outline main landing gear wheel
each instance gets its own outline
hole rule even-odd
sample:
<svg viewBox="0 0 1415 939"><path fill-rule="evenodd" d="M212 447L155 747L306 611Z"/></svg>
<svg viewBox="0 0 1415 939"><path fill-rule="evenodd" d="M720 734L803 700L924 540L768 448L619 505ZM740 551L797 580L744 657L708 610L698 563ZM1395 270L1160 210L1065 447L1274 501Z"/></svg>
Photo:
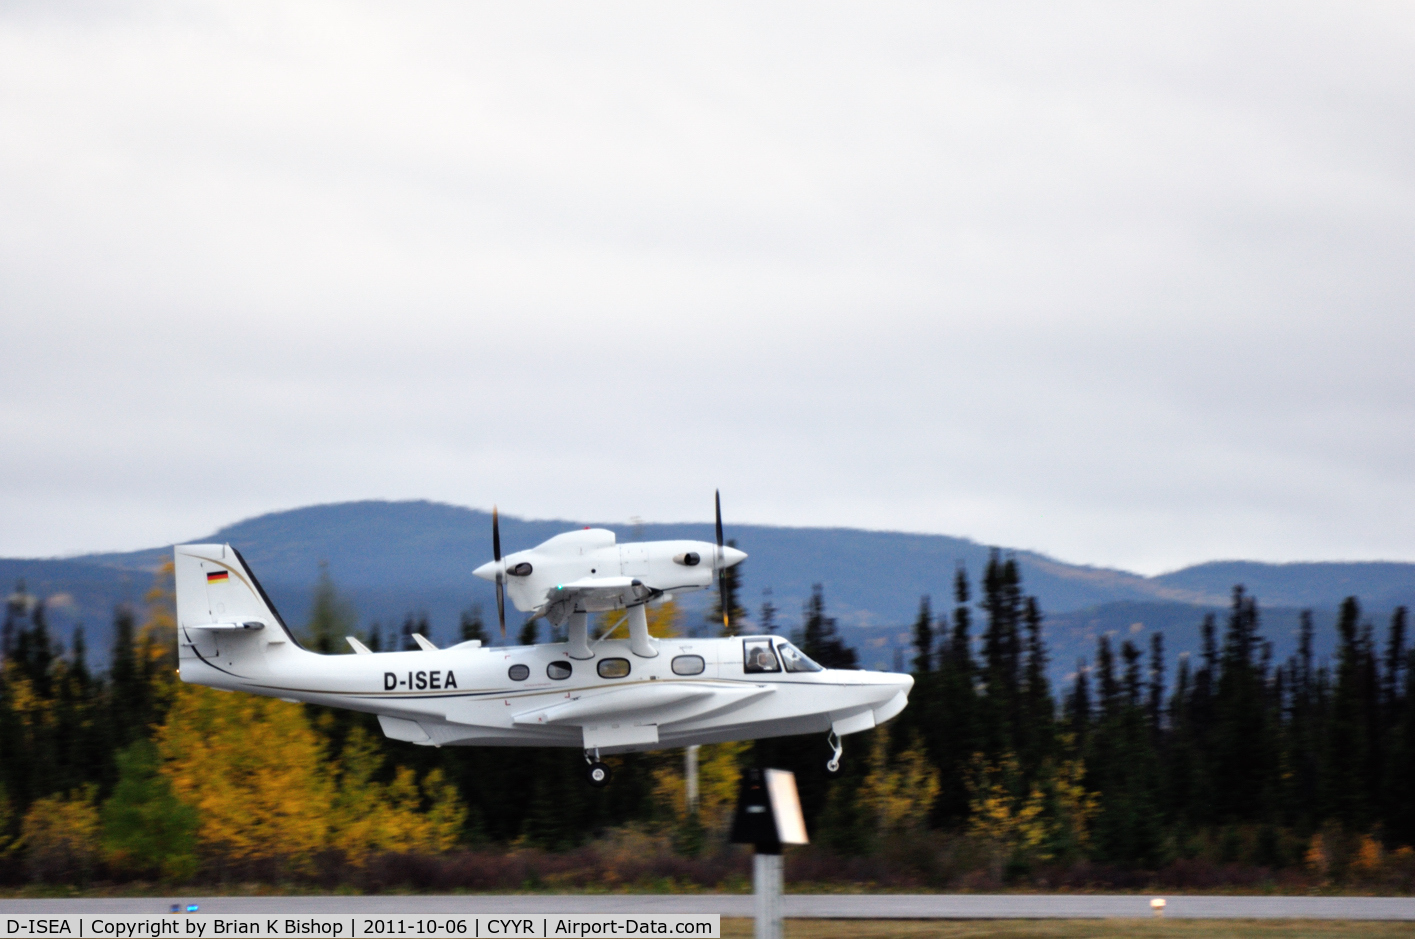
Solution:
<svg viewBox="0 0 1415 939"><path fill-rule="evenodd" d="M606 764L595 760L589 764L586 771L586 777L590 785L596 788L603 788L610 783L612 776L610 769Z"/></svg>
<svg viewBox="0 0 1415 939"><path fill-rule="evenodd" d="M839 736L832 730L828 735L827 741L833 752L831 759L826 762L824 769L827 777L834 778L842 772L841 759L843 752L843 745Z"/></svg>

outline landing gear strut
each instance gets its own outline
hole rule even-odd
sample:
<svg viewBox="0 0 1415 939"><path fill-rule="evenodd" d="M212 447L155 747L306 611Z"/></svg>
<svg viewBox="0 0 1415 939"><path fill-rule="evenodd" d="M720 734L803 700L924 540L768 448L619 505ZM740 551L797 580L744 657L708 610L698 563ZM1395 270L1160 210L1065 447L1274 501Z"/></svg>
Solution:
<svg viewBox="0 0 1415 939"><path fill-rule="evenodd" d="M598 747L592 750L586 750L584 755L587 764L586 777L590 785L596 788L602 788L608 785L613 777L609 767L604 763L600 761Z"/></svg>
<svg viewBox="0 0 1415 939"><path fill-rule="evenodd" d="M843 744L838 734L833 730L828 733L827 741L833 752L832 758L825 763L825 772L828 777L834 777L839 775L841 771L841 757L843 753Z"/></svg>

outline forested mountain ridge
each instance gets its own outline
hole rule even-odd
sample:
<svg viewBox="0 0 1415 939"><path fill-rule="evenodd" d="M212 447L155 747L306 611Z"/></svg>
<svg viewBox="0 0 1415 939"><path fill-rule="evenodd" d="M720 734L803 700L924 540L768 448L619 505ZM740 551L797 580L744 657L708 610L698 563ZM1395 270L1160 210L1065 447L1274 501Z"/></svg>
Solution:
<svg viewBox="0 0 1415 939"><path fill-rule="evenodd" d="M1090 647L1090 664L1059 683L1048 678L1052 648L1015 559L994 552L976 576L957 569L945 603L921 602L905 644L915 682L907 708L890 724L849 739L843 774L831 781L820 771L828 746L820 734L706 746L700 762L707 795L696 814L685 807L682 762L672 750L612 757L617 785L597 790L576 781L584 758L575 748L433 748L387 739L369 715L218 692L177 680L171 568L157 574L140 610L120 609L108 668L97 672L78 641L66 655L55 649L43 607L12 596L6 606L0 703L0 881L85 882L97 872L124 880L208 878L332 884L477 888L524 886L525 873L488 877L530 847L558 853L600 838L608 851L632 837L633 857L655 856L658 866L707 886L740 876L725 841L732 797L743 767L780 766L795 772L812 844L805 877L820 883L822 871L913 888L1244 884L1327 887L1334 883L1407 892L1415 888L1415 665L1403 606L1379 624L1351 598L1341 604L1335 656L1318 662L1314 618L1302 615L1296 652L1276 657L1253 599L1237 587L1226 610L1203 617L1197 655L1176 655L1159 629L1101 633ZM800 648L829 669L858 666L816 588L802 613ZM322 578L305 642L328 654L353 626L329 578ZM296 812L269 804L271 781L303 795ZM458 624L459 639L487 641L485 622L468 615ZM685 624L670 603L650 617L668 635ZM412 637L383 634L370 645L410 648ZM622 884L623 857L609 863Z"/></svg>
<svg viewBox="0 0 1415 939"><path fill-rule="evenodd" d="M16 570L72 590L67 599L45 587L7 599L0 653L0 880L81 880L100 868L124 878L216 876L237 869L310 879L321 856L352 877L382 856L389 866L370 883L404 883L405 856L445 858L448 885L485 888L456 852L487 843L564 850L627 825L658 832L661 856L699 857L722 846L724 820L741 768L757 764L792 769L821 858L882 858L911 885L1115 884L1136 871L1162 871L1167 883L1193 884L1193 871L1248 864L1247 884L1281 871L1306 883L1415 884L1415 667L1403 605L1389 614L1345 599L1337 615L1266 606L1236 585L1223 606L1167 600L1193 584L1134 599L1148 579L1053 561L936 536L742 526L733 532L762 564L745 570L743 593L765 580L784 609L775 631L795 634L806 653L829 668L894 667L915 675L909 706L886 727L851 739L845 775L831 782L819 771L827 749L820 734L705 747L717 808L689 817L678 757L669 751L616 757L617 786L594 791L576 779L584 757L573 749L509 749L490 758L476 748L421 748L384 737L371 716L218 693L177 680L172 584L166 549L59 561L16 561ZM411 648L413 630L445 641L490 639L459 574L484 556L472 511L423 502L322 506L250 520L213 536L237 544L268 581L289 622L321 653L345 651L341 637L360 630L374 649ZM108 654L55 620L106 589L119 597ZM247 784L268 771L308 795L292 835L260 814L269 801ZM837 610L901 583L914 594L911 615L890 621L838 622ZM1048 614L1041 590L1079 589L1119 585L1110 602ZM571 523L508 520L507 547L533 544ZM664 604L659 629L717 632L702 613ZM416 610L444 590L456 625L433 630ZM706 526L631 527L628 539L707 534ZM1347 590L1382 565L1332 565ZM532 643L549 632L516 624L510 641ZM367 617L380 598L395 615L375 629ZM814 582L803 604L787 607L793 584ZM888 853L898 838L914 839L905 854Z"/></svg>
<svg viewBox="0 0 1415 939"><path fill-rule="evenodd" d="M469 573L489 556L490 514L473 509L425 501L366 501L313 506L265 514L186 541L231 542L246 556L288 621L301 624L307 618L313 589L323 564L364 625L392 626L410 612L427 614L433 634L451 637L460 611L476 604L492 607L491 587ZM1283 653L1295 635L1298 607L1318 610L1318 625L1332 620L1343 597L1356 594L1373 613L1415 602L1415 564L1392 562L1276 564L1234 561L1213 562L1154 577L1060 561L1033 551L1010 551L1047 619L1055 669L1067 671L1098 634L1135 626L1178 630L1170 645L1176 652L1190 649L1204 612L1226 607L1233 584L1244 583L1263 605L1268 630ZM945 595L958 564L976 576L986 564L989 546L958 537L839 528L798 528L734 524L728 515L727 535L751 555L742 567L741 601L754 621L768 598L777 611L777 630L794 629L813 583L823 584L830 611L869 667L891 666L923 594ZM57 636L68 637L75 622L86 623L90 648L105 656L114 605L139 601L170 549L162 548L49 560L0 559L0 585L7 589L22 577L31 592L47 600ZM503 514L503 538L508 551L527 547L585 522L565 520L529 520ZM711 523L604 524L623 541L675 538L712 539ZM701 613L710 598L700 593L682 598L690 617Z"/></svg>

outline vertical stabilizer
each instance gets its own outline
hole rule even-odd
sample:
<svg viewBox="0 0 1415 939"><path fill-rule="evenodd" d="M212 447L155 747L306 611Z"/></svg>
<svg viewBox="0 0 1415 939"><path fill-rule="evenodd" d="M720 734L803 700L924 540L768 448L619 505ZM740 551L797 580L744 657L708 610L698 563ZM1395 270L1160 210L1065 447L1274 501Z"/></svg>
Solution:
<svg viewBox="0 0 1415 939"><path fill-rule="evenodd" d="M245 659L249 665L249 657L302 648L277 612L263 589L238 552L229 545L179 545L174 548L174 566L180 661L184 670L188 663L203 660L212 665L218 654L234 667L236 659Z"/></svg>

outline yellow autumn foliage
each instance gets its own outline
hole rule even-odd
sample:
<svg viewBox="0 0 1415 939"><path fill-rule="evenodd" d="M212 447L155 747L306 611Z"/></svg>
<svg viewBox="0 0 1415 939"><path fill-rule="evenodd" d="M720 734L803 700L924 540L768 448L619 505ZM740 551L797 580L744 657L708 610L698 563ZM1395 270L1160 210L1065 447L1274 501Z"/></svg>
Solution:
<svg viewBox="0 0 1415 939"><path fill-rule="evenodd" d="M17 738L17 752L26 752L47 734L53 734L53 700L37 693L32 683L12 659L0 665L4 670L4 683L7 693L10 716L14 723L11 732Z"/></svg>
<svg viewBox="0 0 1415 939"><path fill-rule="evenodd" d="M725 836L730 826L741 776L740 759L749 747L749 742L736 741L702 746L699 752L698 777L698 822L709 837ZM658 767L653 773L655 801L681 826L688 822L684 760L679 758Z"/></svg>
<svg viewBox="0 0 1415 939"><path fill-rule="evenodd" d="M1034 861L1050 860L1059 854L1080 854L1089 842L1089 825L1098 810L1098 796L1084 789L1084 764L1078 760L1044 763L1038 779L1022 798L1017 792L1020 768L1014 755L1007 753L996 763L988 763L982 754L974 754L969 773L970 809L969 832L974 838L992 845L999 855Z"/></svg>
<svg viewBox="0 0 1415 939"><path fill-rule="evenodd" d="M157 741L166 774L178 799L196 808L201 816L197 839L202 848L239 862L281 858L301 864L327 843L333 788L321 763L320 744L300 705L247 694L224 693L204 686L179 684L166 723L158 730Z"/></svg>
<svg viewBox="0 0 1415 939"><path fill-rule="evenodd" d="M302 706L252 695L228 694L200 686L182 684L176 687L174 704L157 738L165 772L179 800L195 807L201 815L197 839L203 852L239 862L278 859L298 869L307 867L316 851L338 849L357 865L378 852L443 852L454 846L466 819L456 788L437 769L427 775L420 788L413 770L401 766L387 785L375 781L384 761L374 740L361 728L352 729L338 760L328 760Z"/></svg>
<svg viewBox="0 0 1415 939"><path fill-rule="evenodd" d="M13 839L9 835L13 813L13 808L4 785L0 782L0 858L4 857L9 853Z"/></svg>
<svg viewBox="0 0 1415 939"><path fill-rule="evenodd" d="M879 834L887 834L919 830L926 827L929 814L941 788L938 774L916 740L892 762L888 759L889 729L882 727L874 731L868 763L869 769L858 793L859 805Z"/></svg>
<svg viewBox="0 0 1415 939"><path fill-rule="evenodd" d="M140 666L149 683L150 690L160 712L169 704L179 682L177 675L178 663L175 606L174 562L169 558L156 572L152 586L144 597L147 604L147 614L136 635L137 653Z"/></svg>
<svg viewBox="0 0 1415 939"><path fill-rule="evenodd" d="M153 585L143 597L149 606L147 616L138 633L139 641L148 640L148 655L155 659L169 658L175 668L176 652L176 637L174 563L170 558L155 572Z"/></svg>
<svg viewBox="0 0 1415 939"><path fill-rule="evenodd" d="M1363 878L1373 878L1381 872L1383 865L1384 853L1380 841L1370 834L1366 834L1361 837L1354 857L1351 862L1351 867L1354 873Z"/></svg>
<svg viewBox="0 0 1415 939"><path fill-rule="evenodd" d="M438 769L428 774L420 792L413 769L398 767L393 780L384 786L373 781L384 762L374 741L361 727L351 730L338 763L339 776L330 813L330 845L340 850L356 864L362 864L370 855L382 852L440 853L453 847L465 821L466 811L455 788ZM420 810L424 794L432 804L426 812Z"/></svg>
<svg viewBox="0 0 1415 939"><path fill-rule="evenodd" d="M1045 821L1042 817L1044 803L1041 791L1034 787L1024 799L1013 795L1011 782L1019 774L1020 769L1014 756L1007 754L996 764L988 764L981 754L975 754L971 768L969 785L970 797L969 833L976 838L1001 848L1008 853L1036 856L1047 836Z"/></svg>
<svg viewBox="0 0 1415 939"><path fill-rule="evenodd" d="M646 613L649 631L652 637L660 639L677 637L681 635L680 620L680 612L675 601L668 600L661 603L647 605ZM600 614L600 638L607 637L617 629L623 634L620 638L626 637L628 628L624 625L628 615L623 609Z"/></svg>
<svg viewBox="0 0 1415 939"><path fill-rule="evenodd" d="M67 794L56 794L35 800L24 816L21 825L21 836L16 846L24 850L26 866L36 879L58 881L83 880L91 873L98 860L100 847L100 817L95 803L96 785L90 784Z"/></svg>

